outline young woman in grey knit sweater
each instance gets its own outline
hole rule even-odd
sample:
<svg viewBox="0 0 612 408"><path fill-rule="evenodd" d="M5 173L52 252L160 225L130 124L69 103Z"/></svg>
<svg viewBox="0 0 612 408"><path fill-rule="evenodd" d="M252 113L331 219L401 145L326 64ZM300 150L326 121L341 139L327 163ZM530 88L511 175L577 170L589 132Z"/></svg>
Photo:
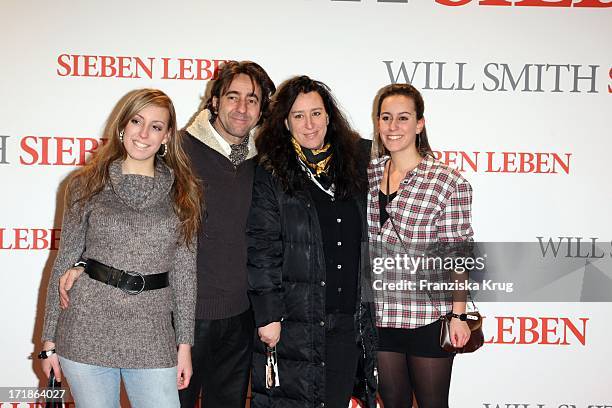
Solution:
<svg viewBox="0 0 612 408"><path fill-rule="evenodd" d="M44 372L49 375L51 368L59 379L64 371L78 407L119 407L119 384L122 377L132 407L179 407L178 390L187 387L191 376L191 346L193 338L196 291L196 238L201 219L201 191L181 146L174 107L169 97L159 90L142 89L130 92L121 99L111 114L104 133L106 143L86 166L76 171L68 183L60 246L48 287L41 359ZM60 274L80 260L87 260L85 271L71 290L70 306L64 310L59 308L58 283Z"/></svg>

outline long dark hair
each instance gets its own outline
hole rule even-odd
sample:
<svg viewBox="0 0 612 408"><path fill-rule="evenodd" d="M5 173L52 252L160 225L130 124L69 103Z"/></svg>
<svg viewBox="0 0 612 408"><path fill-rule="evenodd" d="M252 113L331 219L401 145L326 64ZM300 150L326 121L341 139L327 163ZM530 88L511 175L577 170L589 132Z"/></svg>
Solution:
<svg viewBox="0 0 612 408"><path fill-rule="evenodd" d="M359 159L361 155L359 149L360 136L351 127L339 108L330 90L324 83L312 79L307 76L296 76L281 84L271 103L269 116L260 129L256 138L256 144L260 158L260 164L273 173L287 193L292 194L297 191L303 190L304 175L291 142L292 135L286 127L285 122L298 95L316 92L321 96L326 111L329 117L325 141L330 143L333 156L330 162L329 175L332 179L335 186L335 193L340 199L345 199L363 192L366 185L364 174L359 170Z"/></svg>
<svg viewBox="0 0 612 408"><path fill-rule="evenodd" d="M389 96L399 95L407 97L413 101L415 106L417 120L422 119L424 114L424 101L422 95L413 85L400 83L388 85L380 89L377 95L376 110L376 119L380 118L382 102ZM422 130L417 137L416 147L419 153L422 157L433 156L433 153L429 143L425 126L423 126ZM374 141L377 148L377 157L381 157L388 153L381 139L380 133L376 124L376 130L374 133Z"/></svg>

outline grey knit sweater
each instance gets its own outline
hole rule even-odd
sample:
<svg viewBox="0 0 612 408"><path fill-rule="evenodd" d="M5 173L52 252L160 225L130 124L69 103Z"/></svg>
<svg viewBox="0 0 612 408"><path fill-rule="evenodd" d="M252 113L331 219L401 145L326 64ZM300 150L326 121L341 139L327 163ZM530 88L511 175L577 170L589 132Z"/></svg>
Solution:
<svg viewBox="0 0 612 408"><path fill-rule="evenodd" d="M60 245L47 292L46 311L42 339L55 341L58 354L73 361L101 366L131 368L158 368L175 366L177 362L177 343L193 344L194 318L196 295L196 254L180 240L179 222L172 208L170 193L174 178L172 172L159 160L153 177L122 174L120 161L110 165L110 183L98 194L86 203L81 214L77 207L67 204L64 214ZM169 272L170 287L131 295L82 274L70 291L70 306L62 312L59 307L58 283L60 275L81 257L96 260L104 264L123 270L140 272L144 275Z"/></svg>

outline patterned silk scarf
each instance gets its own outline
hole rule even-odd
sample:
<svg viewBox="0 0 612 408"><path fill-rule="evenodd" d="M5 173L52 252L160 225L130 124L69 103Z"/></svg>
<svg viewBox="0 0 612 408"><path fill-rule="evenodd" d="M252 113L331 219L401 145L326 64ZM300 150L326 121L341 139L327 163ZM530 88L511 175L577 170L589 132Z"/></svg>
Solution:
<svg viewBox="0 0 612 408"><path fill-rule="evenodd" d="M332 185L332 181L328 174L330 160L332 159L331 145L327 143L320 149L310 149L300 146L298 142L292 136L291 141L293 146L299 158L306 166L312 175L325 189L329 189Z"/></svg>
<svg viewBox="0 0 612 408"><path fill-rule="evenodd" d="M240 143L236 144L230 144L231 150L229 157L230 162L231 161L234 166L237 166L246 160L249 151L248 147L249 139L250 135L247 135Z"/></svg>

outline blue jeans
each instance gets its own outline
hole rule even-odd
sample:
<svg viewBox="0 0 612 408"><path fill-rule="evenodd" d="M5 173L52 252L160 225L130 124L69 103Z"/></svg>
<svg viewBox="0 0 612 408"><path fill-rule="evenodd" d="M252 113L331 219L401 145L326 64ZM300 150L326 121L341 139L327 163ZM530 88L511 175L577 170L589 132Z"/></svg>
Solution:
<svg viewBox="0 0 612 408"><path fill-rule="evenodd" d="M120 380L123 380L132 408L148 408L152 407L169 408L176 408L180 407L177 386L177 368L130 369L105 367L85 364L59 357L61 368L68 382L77 407L82 408L120 408Z"/></svg>

